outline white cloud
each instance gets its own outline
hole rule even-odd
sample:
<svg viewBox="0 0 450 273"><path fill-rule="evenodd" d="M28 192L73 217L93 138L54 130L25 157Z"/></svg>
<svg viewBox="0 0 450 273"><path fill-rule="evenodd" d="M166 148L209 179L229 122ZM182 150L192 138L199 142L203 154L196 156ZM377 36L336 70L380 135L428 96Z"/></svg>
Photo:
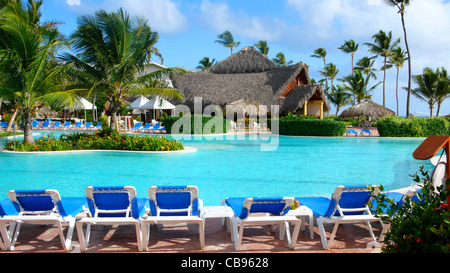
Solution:
<svg viewBox="0 0 450 273"><path fill-rule="evenodd" d="M281 27L282 23L276 19L270 18L262 18L249 16L246 13L232 10L228 4L224 1L216 2L212 2L208 0L203 0L200 6L201 16L205 25L219 33L223 32L224 30L228 30L235 35L238 35L244 38L271 41L276 40L280 36L276 28Z"/></svg>
<svg viewBox="0 0 450 273"><path fill-rule="evenodd" d="M161 33L178 33L186 29L188 22L185 16L181 12L177 4L170 0L135 0L129 1L123 0L121 2L121 6L132 14L139 15L146 17L149 21L153 29Z"/></svg>
<svg viewBox="0 0 450 273"><path fill-rule="evenodd" d="M81 5L81 0L66 0L67 4L70 6L72 6L77 5L77 6Z"/></svg>

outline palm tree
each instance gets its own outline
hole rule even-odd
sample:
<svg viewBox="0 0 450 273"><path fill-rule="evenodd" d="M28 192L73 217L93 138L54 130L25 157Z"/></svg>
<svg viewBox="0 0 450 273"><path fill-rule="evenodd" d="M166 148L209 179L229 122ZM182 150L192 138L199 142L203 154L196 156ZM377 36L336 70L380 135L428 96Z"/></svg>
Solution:
<svg viewBox="0 0 450 273"><path fill-rule="evenodd" d="M339 49L345 53L347 54L351 54L352 62L351 61L352 67L352 72L353 74L354 64L354 56L357 50L358 50L359 44L356 44L352 39L348 41L345 41L343 45L342 46L337 49Z"/></svg>
<svg viewBox="0 0 450 273"><path fill-rule="evenodd" d="M370 95L370 91L371 92L382 82L380 82L373 86L369 88L368 89L369 77L365 78L360 70L355 70L353 75L349 75L340 80L345 83L344 84L344 88L346 91L350 91L355 97L356 102L359 104L364 98L364 100L371 99L372 95Z"/></svg>
<svg viewBox="0 0 450 273"><path fill-rule="evenodd" d="M383 93L383 106L385 106L385 97L386 97L385 93L386 71L387 60L392 53L393 49L398 46L400 42L400 38L394 41L393 42L392 36L392 32L386 33L384 31L380 30L377 34L373 35L374 43L363 43L369 47L369 52L377 54L384 58L384 62Z"/></svg>
<svg viewBox="0 0 450 273"><path fill-rule="evenodd" d="M337 85L332 87L332 91L329 93L327 93L327 98L330 102L336 106L336 116L338 116L339 110L343 107L351 103L352 99L352 94L346 92L345 88L343 86Z"/></svg>
<svg viewBox="0 0 450 273"><path fill-rule="evenodd" d="M395 66L397 70L396 83L396 92L397 112L397 117L399 114L399 107L398 88L398 84L399 74L400 68L402 68L404 64L404 63L408 58L405 51L403 51L401 47L398 47L392 51L393 54L389 57L389 59L387 67L390 67Z"/></svg>
<svg viewBox="0 0 450 273"><path fill-rule="evenodd" d="M325 71L320 71L320 74L324 76L326 78L330 78L331 84L331 90L333 87L333 81L336 77L339 72L339 71L336 66L332 63L330 63L326 66Z"/></svg>
<svg viewBox="0 0 450 273"><path fill-rule="evenodd" d="M434 107L437 101L437 97L436 90L437 84L440 78L439 69L435 72L430 68L426 67L423 71L423 74L419 75L414 75L413 80L419 87L412 89L412 94L429 105L430 113L430 117L434 116L433 115L433 111Z"/></svg>
<svg viewBox="0 0 450 273"><path fill-rule="evenodd" d="M327 53L325 49L323 48L319 48L315 50L313 56L312 54L311 57L324 59L323 60L324 64L324 68L323 71L326 71L326 57ZM328 88L328 83L327 78L325 78L326 84L326 88Z"/></svg>
<svg viewBox="0 0 450 273"><path fill-rule="evenodd" d="M154 46L157 40L157 33L152 32L146 20L138 17L131 19L127 13L120 9L118 11L109 13L104 10L97 11L94 16L83 16L78 19L78 28L71 37L72 46L77 54L73 55L69 53L63 55L61 59L69 64L72 69L71 74L77 79L72 87L87 93L96 92L106 95L110 105L111 119L110 128L115 129L116 113L121 106L125 97L131 95L158 95L163 97L181 99L179 92L171 88L154 88L155 83L167 76L179 73L186 73L183 68L168 68L148 73L150 57L155 51Z"/></svg>
<svg viewBox="0 0 450 273"><path fill-rule="evenodd" d="M291 60L287 62L285 57L284 53L280 52L275 56L277 57L272 59L272 60L276 65L285 67L284 66L290 65L294 62Z"/></svg>
<svg viewBox="0 0 450 273"><path fill-rule="evenodd" d="M29 143L35 142L32 136L32 115L36 108L42 103L64 102L69 104L76 100L76 94L62 91L59 86L59 78L62 66L54 62L56 51L62 47L61 36L54 23L42 25L40 22L42 1L28 0L27 6L20 1L10 1L0 12L0 78L2 82L0 89L0 97L14 98L19 109L20 123L23 127L24 133L24 142Z"/></svg>
<svg viewBox="0 0 450 273"><path fill-rule="evenodd" d="M215 59L213 59L210 61L209 57L205 57L200 61L199 62L199 66L196 67L196 68L201 70L204 71L215 65L217 63Z"/></svg>
<svg viewBox="0 0 450 273"><path fill-rule="evenodd" d="M407 97L406 110L406 114L408 118L410 115L410 106L411 84L412 75L411 66L411 56L407 38L407 34L406 29L404 17L406 11L406 7L410 4L411 0L384 0L385 3L390 6L394 7L394 6L398 8L398 13L400 13L403 30L406 49L408 56L408 89Z"/></svg>
<svg viewBox="0 0 450 273"><path fill-rule="evenodd" d="M448 75L447 70L442 67L442 69L440 72L438 68L438 72L440 75L437 85L436 95L437 97L437 112L436 116L439 116L441 106L445 99L449 98L450 96L450 91L448 87L450 82L450 78Z"/></svg>
<svg viewBox="0 0 450 273"><path fill-rule="evenodd" d="M269 48L266 40L260 40L259 42L255 44L255 45L262 54L267 57L268 56Z"/></svg>
<svg viewBox="0 0 450 273"><path fill-rule="evenodd" d="M215 42L220 44L227 48L230 48L231 52L231 56L233 53L233 49L241 44L239 43L241 42L235 42L234 39L233 35L227 30L225 30L222 34L218 35L218 38L221 40L216 40Z"/></svg>

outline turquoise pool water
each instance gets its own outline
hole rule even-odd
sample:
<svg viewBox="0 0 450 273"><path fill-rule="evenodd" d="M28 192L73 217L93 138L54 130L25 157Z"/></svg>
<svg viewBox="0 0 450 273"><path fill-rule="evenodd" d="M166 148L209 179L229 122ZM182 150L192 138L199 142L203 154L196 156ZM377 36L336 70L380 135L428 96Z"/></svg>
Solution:
<svg viewBox="0 0 450 273"><path fill-rule="evenodd" d="M413 182L409 175L418 171L420 166L432 167L429 161L419 161L412 158L413 152L424 139L342 138L297 137L279 137L277 150L271 151L261 151L261 144L273 141L252 137L218 137L213 139L184 139L184 145L199 149L196 153L173 154L142 154L111 152L64 154L14 154L0 153L0 199L7 198L6 192L12 189L27 189L50 188L57 189L62 196L84 196L84 188L88 186L129 185L136 187L139 197L146 197L148 187L154 185L196 185L205 205L219 205L221 200L230 196L329 196L337 185L383 184L387 190L410 186ZM4 146L4 140L0 140L0 147Z"/></svg>

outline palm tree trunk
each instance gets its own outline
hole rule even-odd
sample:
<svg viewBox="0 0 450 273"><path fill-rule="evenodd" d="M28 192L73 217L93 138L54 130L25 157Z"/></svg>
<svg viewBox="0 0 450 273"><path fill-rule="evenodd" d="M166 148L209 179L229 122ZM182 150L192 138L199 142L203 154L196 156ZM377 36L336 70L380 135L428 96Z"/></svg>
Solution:
<svg viewBox="0 0 450 273"><path fill-rule="evenodd" d="M436 117L440 116L439 115L440 110L441 106L441 102L438 102L437 111Z"/></svg>
<svg viewBox="0 0 450 273"><path fill-rule="evenodd" d="M30 117L30 113L23 112L21 121L22 121L24 133L24 143L30 143L28 144L34 143L34 139L32 135L32 118Z"/></svg>
<svg viewBox="0 0 450 273"><path fill-rule="evenodd" d="M324 62L324 72L326 72L326 61L325 57L323 58ZM328 87L328 80L327 76L325 76L326 84L326 90Z"/></svg>
<svg viewBox="0 0 450 273"><path fill-rule="evenodd" d="M396 84L396 95L397 111L397 116L399 116L399 104L398 91L398 87L399 71L399 67L397 67L397 71Z"/></svg>
<svg viewBox="0 0 450 273"><path fill-rule="evenodd" d="M385 58L384 63L384 70L383 85L383 105L385 108L385 89L386 73L386 68L387 56L383 57Z"/></svg>
<svg viewBox="0 0 450 273"><path fill-rule="evenodd" d="M11 131L12 126L14 123L14 121L17 115L18 111L18 109L15 109L10 118L10 121L9 121L5 130L6 131Z"/></svg>
<svg viewBox="0 0 450 273"><path fill-rule="evenodd" d="M402 25L404 33L405 44L408 56L408 90L407 94L406 111L406 115L408 119L410 116L410 106L411 86L411 80L412 76L411 67L411 56L409 48L407 39L407 35L404 18L404 12L401 12L401 17Z"/></svg>
<svg viewBox="0 0 450 273"><path fill-rule="evenodd" d="M430 118L434 117L433 116L433 104L430 103L429 105L430 113Z"/></svg>
<svg viewBox="0 0 450 273"><path fill-rule="evenodd" d="M352 77L354 75L354 71L353 73L354 67L354 54L353 52L351 56L352 58Z"/></svg>

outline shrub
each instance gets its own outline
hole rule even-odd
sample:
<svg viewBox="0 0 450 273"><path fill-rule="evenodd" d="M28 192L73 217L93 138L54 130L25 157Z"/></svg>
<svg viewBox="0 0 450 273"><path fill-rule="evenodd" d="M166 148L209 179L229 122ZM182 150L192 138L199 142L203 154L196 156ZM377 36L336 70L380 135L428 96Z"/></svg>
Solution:
<svg viewBox="0 0 450 273"><path fill-rule="evenodd" d="M385 117L378 120L378 129L380 136L385 137L425 137L431 135L450 135L450 120L444 117L430 118L422 118L418 117L408 118L404 118L391 116L389 117Z"/></svg>
<svg viewBox="0 0 450 273"><path fill-rule="evenodd" d="M346 124L343 122L331 120L321 120L314 117L297 116L293 115L288 115L279 119L279 133L282 135L309 136L342 136L346 131Z"/></svg>
<svg viewBox="0 0 450 273"><path fill-rule="evenodd" d="M179 121L184 122L190 124L190 128L191 134L202 134L209 133L213 134L226 133L230 127L230 122L222 117L217 117L201 115L186 115L182 116L177 117L171 116L164 117L161 119L164 124L166 132L171 135L172 131L172 128L175 122ZM185 128L181 127L179 132L186 135L187 131ZM217 128L213 124L216 122L222 124L222 128ZM196 124L194 121L197 119L201 119L201 128L200 123ZM209 124L212 127L208 127Z"/></svg>
<svg viewBox="0 0 450 273"><path fill-rule="evenodd" d="M35 144L28 144L16 141L16 150L25 152L34 151L53 151L76 150L119 150L142 151L164 151L183 150L184 147L181 141L170 140L165 137L159 136L135 136L121 135L114 131L108 128L100 131L95 134L81 133L64 134L59 137L59 139L51 135L44 136L36 140ZM14 142L10 141L4 147L9 150L14 150Z"/></svg>
<svg viewBox="0 0 450 273"><path fill-rule="evenodd" d="M416 252L450 252L450 212L448 206L445 202L450 194L450 180L447 180L447 185L442 185L435 188L432 183L428 183L429 179L428 173L422 166L420 170L421 176L415 175L414 181L419 183L422 179L421 190L417 197L417 201L412 201L410 197L404 202L395 202L391 200L384 194L380 193L374 196L377 202L376 209L376 216L381 218L384 223L390 225L390 229L386 233L383 242L387 245L381 249L384 252L393 253ZM379 190L383 191L382 186Z"/></svg>

